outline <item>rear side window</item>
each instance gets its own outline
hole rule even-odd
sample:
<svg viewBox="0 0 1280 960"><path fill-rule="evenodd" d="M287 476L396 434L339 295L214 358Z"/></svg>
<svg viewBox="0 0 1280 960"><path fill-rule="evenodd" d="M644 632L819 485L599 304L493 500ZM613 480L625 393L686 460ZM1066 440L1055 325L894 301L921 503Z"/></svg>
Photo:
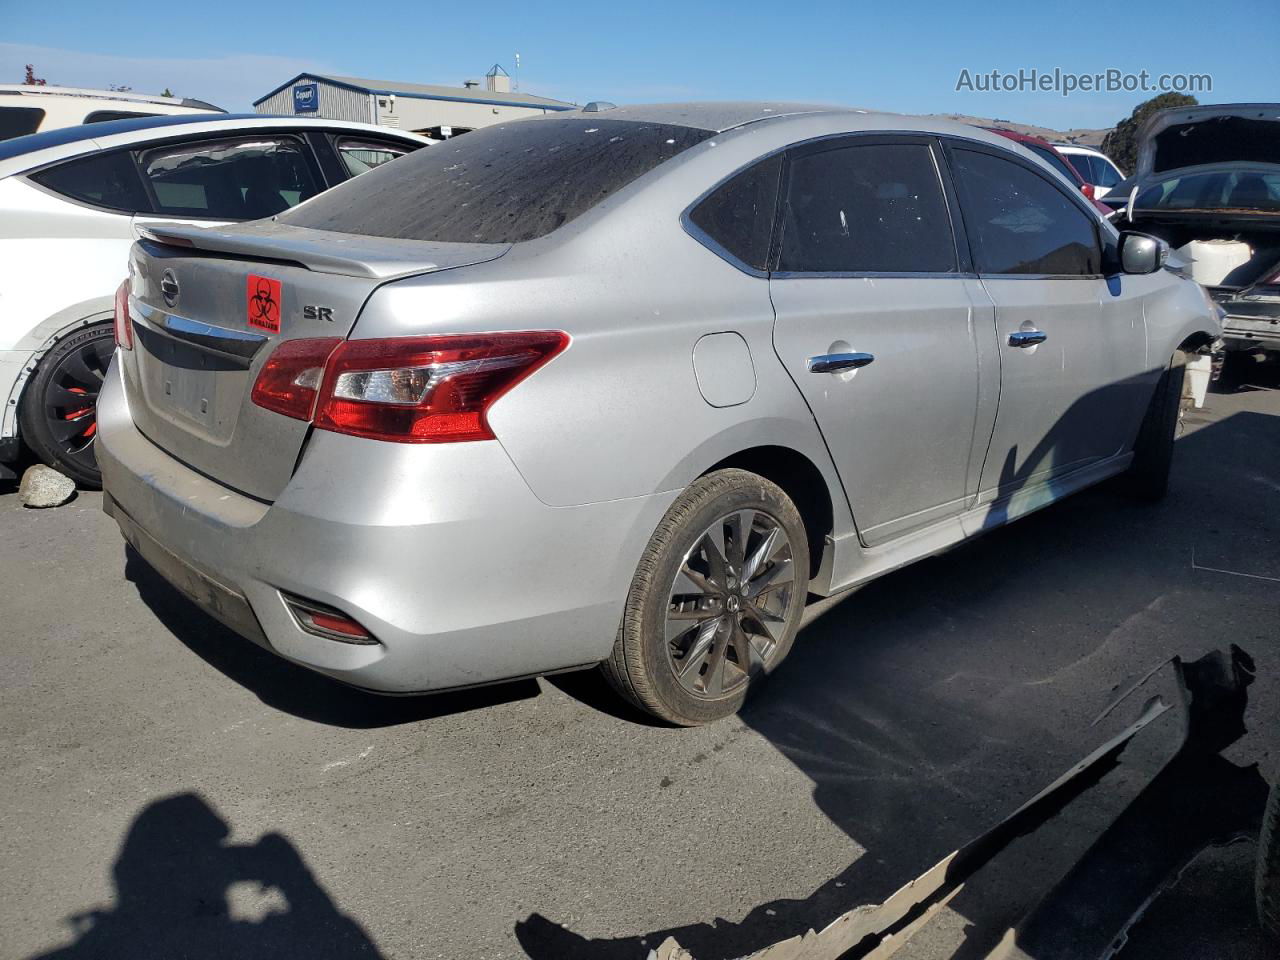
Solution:
<svg viewBox="0 0 1280 960"><path fill-rule="evenodd" d="M31 175L31 179L45 187L68 198L125 213L133 213L149 210L149 204L131 154L126 151L107 154L95 154L67 162Z"/></svg>
<svg viewBox="0 0 1280 960"><path fill-rule="evenodd" d="M939 273L956 271L956 256L948 212L931 149L924 144L872 144L856 145L793 157L782 215L783 230L777 270L785 272L920 272Z"/></svg>
<svg viewBox="0 0 1280 960"><path fill-rule="evenodd" d="M155 212L164 215L239 221L273 216L317 194L321 190L309 162L306 146L290 137L255 136L213 141L197 141L151 149L140 154L143 172L155 198Z"/></svg>
<svg viewBox="0 0 1280 960"><path fill-rule="evenodd" d="M1091 156L1090 161L1095 179L1090 181L1099 186L1106 187L1114 186L1122 179L1115 167L1105 159Z"/></svg>
<svg viewBox="0 0 1280 960"><path fill-rule="evenodd" d="M781 153L741 172L723 184L701 202L690 214L690 220L726 251L747 266L763 271L767 268L782 160Z"/></svg>
<svg viewBox="0 0 1280 960"><path fill-rule="evenodd" d="M577 117L522 120L484 128L421 150L336 187L304 207L279 218L297 226L363 235L429 241L511 243L536 239L569 222L668 159L712 136L712 131L675 125Z"/></svg>
<svg viewBox="0 0 1280 960"><path fill-rule="evenodd" d="M37 132L46 113L43 109L31 107L1 107L0 112L0 141Z"/></svg>
<svg viewBox="0 0 1280 960"><path fill-rule="evenodd" d="M993 274L1098 275L1101 269L1101 253L1093 223L1089 216L1046 179L1020 165L996 156L958 148L953 155L953 164L967 232L978 272Z"/></svg>
<svg viewBox="0 0 1280 960"><path fill-rule="evenodd" d="M374 141L349 138L339 138L336 144L338 152L349 175L353 177L373 169L410 152L410 148L406 146Z"/></svg>

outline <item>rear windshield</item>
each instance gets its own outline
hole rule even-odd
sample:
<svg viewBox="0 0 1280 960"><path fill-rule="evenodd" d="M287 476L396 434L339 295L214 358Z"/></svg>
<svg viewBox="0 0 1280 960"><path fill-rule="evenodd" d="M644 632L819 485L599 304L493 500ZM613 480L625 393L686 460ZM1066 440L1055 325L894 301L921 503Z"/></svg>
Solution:
<svg viewBox="0 0 1280 960"><path fill-rule="evenodd" d="M279 217L279 221L297 226L371 236L445 242L514 243L541 237L570 221L668 159L712 136L712 131L674 125L603 119L528 119L481 129L421 150L358 177Z"/></svg>
<svg viewBox="0 0 1280 960"><path fill-rule="evenodd" d="M8 139L31 134L37 131L45 115L44 109L29 107L0 107L0 140Z"/></svg>
<svg viewBox="0 0 1280 960"><path fill-rule="evenodd" d="M1166 179L1142 191L1136 199L1135 206L1145 210L1172 211L1186 210L1194 211L1234 210L1272 214L1280 213L1280 174L1246 171L1236 172L1210 172Z"/></svg>

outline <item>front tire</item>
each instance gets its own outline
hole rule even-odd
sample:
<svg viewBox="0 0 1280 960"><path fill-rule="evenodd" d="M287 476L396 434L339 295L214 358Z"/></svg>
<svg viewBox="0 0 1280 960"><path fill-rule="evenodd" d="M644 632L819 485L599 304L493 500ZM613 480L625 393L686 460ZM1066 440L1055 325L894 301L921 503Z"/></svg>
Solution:
<svg viewBox="0 0 1280 960"><path fill-rule="evenodd" d="M25 389L19 415L19 425L24 442L43 462L69 477L82 487L96 489L102 485L94 448L97 427L96 404L114 349L112 324L96 324L82 328L58 341L45 355Z"/></svg>
<svg viewBox="0 0 1280 960"><path fill-rule="evenodd" d="M1128 491L1139 499L1151 502L1159 501L1167 495L1175 439L1181 417L1187 355L1177 350L1159 380L1140 428L1134 451L1134 459L1126 475Z"/></svg>
<svg viewBox="0 0 1280 960"><path fill-rule="evenodd" d="M748 695L789 653L798 629L807 592L809 565L807 533L797 508L780 487L764 478L740 469L724 469L699 478L672 504L648 544L632 582L612 656L600 667L613 687L636 706L670 723L687 726L708 723L736 713Z"/></svg>

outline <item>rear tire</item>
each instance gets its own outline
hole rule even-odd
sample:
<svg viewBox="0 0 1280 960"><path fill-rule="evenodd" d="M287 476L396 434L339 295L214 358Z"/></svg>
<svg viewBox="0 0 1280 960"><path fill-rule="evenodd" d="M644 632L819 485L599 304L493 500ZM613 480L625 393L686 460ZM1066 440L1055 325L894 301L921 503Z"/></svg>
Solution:
<svg viewBox="0 0 1280 960"><path fill-rule="evenodd" d="M1280 782L1271 789L1260 836L1256 875L1256 892L1258 916L1265 935L1275 946L1280 946Z"/></svg>
<svg viewBox="0 0 1280 960"><path fill-rule="evenodd" d="M1162 374L1151 399L1134 447L1134 459L1126 475L1126 486L1131 495L1150 502L1160 501L1167 494L1175 439L1179 424L1182 406L1185 377L1186 353L1177 351Z"/></svg>
<svg viewBox="0 0 1280 960"><path fill-rule="evenodd" d="M73 480L82 487L96 489L102 485L94 448L97 427L96 404L114 348L112 324L107 323L84 327L58 341L45 355L25 388L19 414L21 438L40 460Z"/></svg>
<svg viewBox="0 0 1280 960"><path fill-rule="evenodd" d="M633 579L613 652L600 668L615 690L636 706L674 725L702 725L733 714L791 650L807 596L809 561L807 534L798 510L781 488L764 478L740 469L724 469L699 478L672 504L653 535Z"/></svg>

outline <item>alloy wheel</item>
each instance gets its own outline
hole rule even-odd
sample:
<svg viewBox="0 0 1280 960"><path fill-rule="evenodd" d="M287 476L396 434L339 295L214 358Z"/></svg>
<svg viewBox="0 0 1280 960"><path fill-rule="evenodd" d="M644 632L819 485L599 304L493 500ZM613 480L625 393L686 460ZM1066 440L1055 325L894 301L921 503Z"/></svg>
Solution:
<svg viewBox="0 0 1280 960"><path fill-rule="evenodd" d="M716 699L735 693L759 671L770 667L778 652L795 583L792 544L777 519L762 510L743 509L716 520L697 539L682 560L670 590L665 621L665 640L671 669L682 687L699 698Z"/></svg>
<svg viewBox="0 0 1280 960"><path fill-rule="evenodd" d="M99 337L87 342L61 359L53 370L46 384L42 401L43 416L48 432L61 457L93 472L98 469L93 443L97 432L96 405L114 349L113 338Z"/></svg>

